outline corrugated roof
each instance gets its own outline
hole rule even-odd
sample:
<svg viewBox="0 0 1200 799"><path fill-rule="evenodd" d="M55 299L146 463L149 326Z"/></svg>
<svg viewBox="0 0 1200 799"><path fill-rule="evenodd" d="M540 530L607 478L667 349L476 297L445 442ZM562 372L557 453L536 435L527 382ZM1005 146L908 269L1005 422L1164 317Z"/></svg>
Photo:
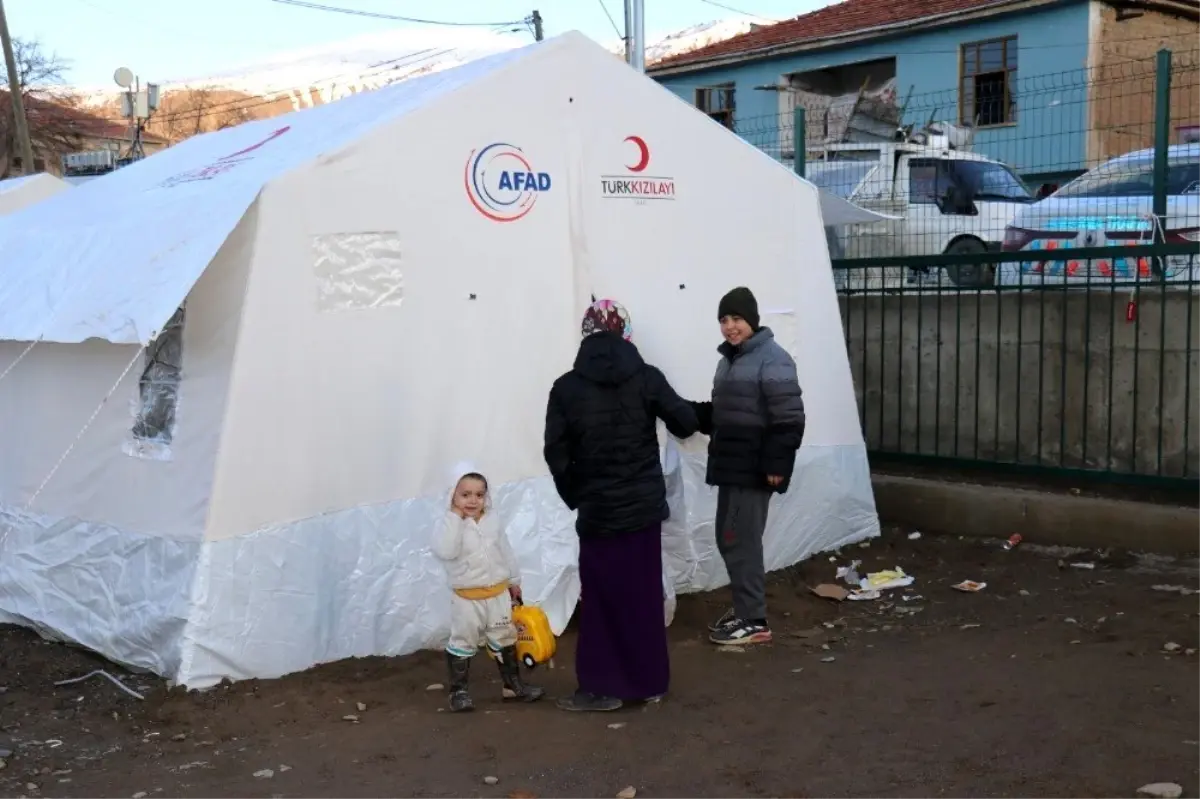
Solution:
<svg viewBox="0 0 1200 799"><path fill-rule="evenodd" d="M705 47L666 58L656 63L651 71L695 63L718 57L749 53L766 48L802 43L941 15L974 10L996 5L1006 5L1013 0L845 0L796 18L765 26Z"/></svg>

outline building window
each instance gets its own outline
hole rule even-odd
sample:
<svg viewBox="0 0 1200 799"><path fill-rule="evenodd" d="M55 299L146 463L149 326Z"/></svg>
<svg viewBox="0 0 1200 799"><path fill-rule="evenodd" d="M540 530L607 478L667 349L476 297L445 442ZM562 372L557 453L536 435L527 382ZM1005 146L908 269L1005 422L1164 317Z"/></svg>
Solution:
<svg viewBox="0 0 1200 799"><path fill-rule="evenodd" d="M727 128L734 129L735 103L735 89L733 84L725 84L717 86L697 88L695 92L695 104L697 108Z"/></svg>
<svg viewBox="0 0 1200 799"><path fill-rule="evenodd" d="M1018 62L1017 36L964 44L961 48L960 73L960 122L978 127L1012 124L1016 122L1017 105L1015 86Z"/></svg>

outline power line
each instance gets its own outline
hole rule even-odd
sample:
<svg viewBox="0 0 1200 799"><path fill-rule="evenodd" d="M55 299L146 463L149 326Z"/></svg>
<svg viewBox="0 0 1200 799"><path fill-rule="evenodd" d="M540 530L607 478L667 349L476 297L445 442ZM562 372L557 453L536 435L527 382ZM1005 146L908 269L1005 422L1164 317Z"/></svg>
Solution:
<svg viewBox="0 0 1200 799"><path fill-rule="evenodd" d="M699 1L712 6L744 16L756 18L767 22L776 23L781 21L741 10L714 0L701 0Z"/></svg>
<svg viewBox="0 0 1200 799"><path fill-rule="evenodd" d="M617 25L612 15L609 11L604 1L605 0L597 0L608 19L618 37L624 38L625 34Z"/></svg>
<svg viewBox="0 0 1200 799"><path fill-rule="evenodd" d="M503 27L523 24L526 20L505 21L497 22L466 22L442 20L433 20L394 15L357 9L325 5L301 0L272 0L272 2L303 8L363 17L421 24L461 27Z"/></svg>

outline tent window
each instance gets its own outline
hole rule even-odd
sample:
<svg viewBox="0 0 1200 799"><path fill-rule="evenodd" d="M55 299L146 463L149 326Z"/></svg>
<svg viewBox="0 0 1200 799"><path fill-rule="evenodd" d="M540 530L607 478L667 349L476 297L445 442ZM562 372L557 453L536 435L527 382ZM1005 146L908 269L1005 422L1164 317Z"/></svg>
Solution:
<svg viewBox="0 0 1200 799"><path fill-rule="evenodd" d="M174 432L181 368L185 306L181 306L166 324L159 336L146 347L144 369L139 382L139 403L132 431L134 439L143 442L171 443Z"/></svg>

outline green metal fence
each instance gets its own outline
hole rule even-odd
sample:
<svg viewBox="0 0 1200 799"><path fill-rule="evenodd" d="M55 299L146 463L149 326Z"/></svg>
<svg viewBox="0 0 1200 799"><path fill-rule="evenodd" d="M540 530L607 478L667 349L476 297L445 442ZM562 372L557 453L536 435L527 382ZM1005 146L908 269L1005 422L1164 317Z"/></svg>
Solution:
<svg viewBox="0 0 1200 799"><path fill-rule="evenodd" d="M911 131L942 119L958 126L983 112L992 124L978 127L970 150L990 159L986 170L946 164L907 144L890 151L858 141L854 121L832 119L831 108L802 103L774 120L742 119L735 130L822 188L897 219L827 231L864 433L872 459L915 463L977 465L1033 474L1195 488L1200 480L1200 443L1197 431L1200 373L1200 144L1182 144L1200 118L1200 52L1161 52L1153 59L1008 81L1001 96L963 98L960 91L917 96L896 91L897 123Z"/></svg>

